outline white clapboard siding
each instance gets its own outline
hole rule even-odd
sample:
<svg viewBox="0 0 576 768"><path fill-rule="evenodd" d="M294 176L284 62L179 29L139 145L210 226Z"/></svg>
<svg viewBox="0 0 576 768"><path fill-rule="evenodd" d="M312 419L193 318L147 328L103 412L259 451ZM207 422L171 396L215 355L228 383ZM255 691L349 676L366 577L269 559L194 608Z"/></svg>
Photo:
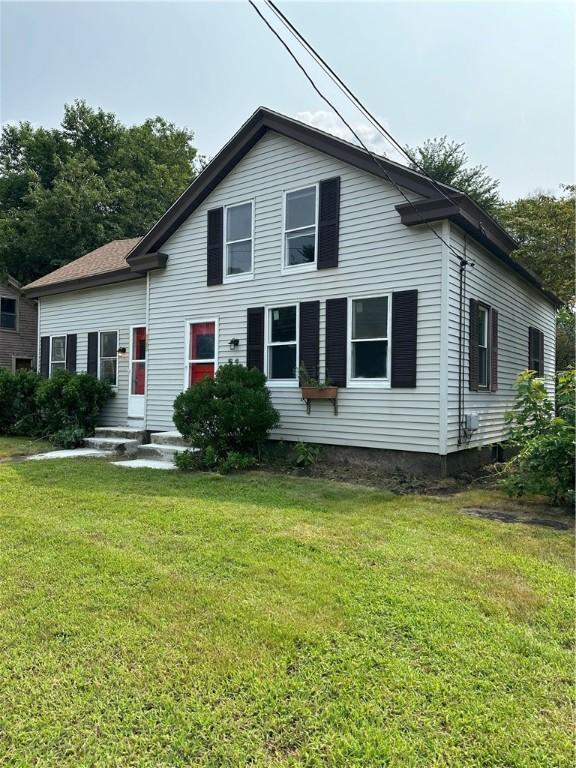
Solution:
<svg viewBox="0 0 576 768"><path fill-rule="evenodd" d="M252 307L318 299L321 303L320 331L321 370L324 366L325 302L327 298L369 295L416 288L419 292L417 389L340 389L338 416L333 415L331 403L314 403L308 416L298 388L271 388L273 401L281 416L281 426L273 436L289 440L306 440L332 444L432 452L439 452L439 419L441 244L426 227L418 231L403 226L394 206L406 201L392 185L292 140L270 133L266 134L160 249L169 256L166 269L151 274L149 315L150 319L147 419L148 429L171 429L174 399L185 386L185 322L218 318L220 326L218 352L219 364L231 358L246 361L246 309ZM308 185L333 176L341 177L339 268L293 274L281 274L283 190ZM255 218L254 254L255 276L251 281L206 287L207 210L216 206L254 200ZM241 343L232 353L228 341L235 336Z"/></svg>
<svg viewBox="0 0 576 768"><path fill-rule="evenodd" d="M130 347L130 327L134 325L146 325L146 281L144 278L111 285L39 298L40 306L40 336L64 334L77 334L77 372L87 371L87 338L89 332L100 331L118 331L119 347L125 347L128 352ZM115 389L115 397L108 402L101 415L100 420L103 425L125 425L127 416L129 376L129 364L128 357L118 359L118 383Z"/></svg>
<svg viewBox="0 0 576 768"><path fill-rule="evenodd" d="M478 413L480 426L470 442L461 447L476 447L500 442L506 438L505 413L514 402L514 383L517 375L528 367L528 327L533 326L544 332L545 360L545 373L549 387L552 392L555 366L555 313L552 304L537 290L506 267L468 236L467 243L467 259L471 264L466 271L466 290L464 304L464 380L465 412ZM496 392L475 392L469 390L468 364L469 304L471 298L482 301L498 311L498 388ZM449 333L448 356L448 414L447 447L449 453L458 450L458 340L459 318L459 261L453 254L449 254ZM464 234L453 224L450 229L450 243L460 255L464 254Z"/></svg>

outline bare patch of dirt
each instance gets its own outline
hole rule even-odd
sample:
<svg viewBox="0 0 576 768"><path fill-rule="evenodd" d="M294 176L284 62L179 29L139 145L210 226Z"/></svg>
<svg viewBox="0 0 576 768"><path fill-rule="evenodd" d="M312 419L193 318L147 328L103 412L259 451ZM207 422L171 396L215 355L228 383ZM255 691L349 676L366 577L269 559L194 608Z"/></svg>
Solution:
<svg viewBox="0 0 576 768"><path fill-rule="evenodd" d="M465 507L460 510L467 514L486 519L494 520L506 523L517 524L525 524L536 525L563 531L572 530L574 527L574 518L567 511L562 510L555 514L550 509L545 516L534 510L527 511L472 507Z"/></svg>

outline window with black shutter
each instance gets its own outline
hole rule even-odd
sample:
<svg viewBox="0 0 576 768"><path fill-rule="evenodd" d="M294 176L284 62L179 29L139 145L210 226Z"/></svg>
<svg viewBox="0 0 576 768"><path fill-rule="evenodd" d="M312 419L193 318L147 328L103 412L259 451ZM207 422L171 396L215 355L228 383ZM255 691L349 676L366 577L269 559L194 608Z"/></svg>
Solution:
<svg viewBox="0 0 576 768"><path fill-rule="evenodd" d="M474 299L470 299L469 314L469 390L474 391L496 391L498 383L498 313L495 309L484 303Z"/></svg>
<svg viewBox="0 0 576 768"><path fill-rule="evenodd" d="M534 327L529 327L529 359L528 366L529 370L535 371L540 378L544 375L544 334L538 329Z"/></svg>

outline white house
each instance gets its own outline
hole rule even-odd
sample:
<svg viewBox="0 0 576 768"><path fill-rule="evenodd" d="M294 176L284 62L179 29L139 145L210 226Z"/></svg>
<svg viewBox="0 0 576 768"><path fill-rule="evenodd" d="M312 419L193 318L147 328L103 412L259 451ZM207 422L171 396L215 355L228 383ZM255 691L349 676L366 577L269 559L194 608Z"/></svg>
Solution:
<svg viewBox="0 0 576 768"><path fill-rule="evenodd" d="M273 438L377 450L374 455L399 464L451 469L474 448L496 444L505 437L504 415L513 400L515 376L528 366L553 379L556 298L544 291L538 278L513 260L514 240L464 194L381 157L376 160L357 146L260 107L184 193L142 239L113 242L28 285L24 290L39 303L39 368L46 376L60 366L111 379L117 392L104 414L104 424L139 424L151 431L172 430L173 402L178 393L232 358L263 369L282 422ZM302 399L296 371L300 363L338 387L337 404L313 401L310 413Z"/></svg>

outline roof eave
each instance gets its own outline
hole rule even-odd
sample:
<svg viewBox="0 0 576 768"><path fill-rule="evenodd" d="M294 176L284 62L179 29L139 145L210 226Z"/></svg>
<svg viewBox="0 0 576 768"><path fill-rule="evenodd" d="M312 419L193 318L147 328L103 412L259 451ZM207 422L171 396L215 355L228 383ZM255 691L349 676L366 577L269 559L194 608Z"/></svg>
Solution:
<svg viewBox="0 0 576 768"><path fill-rule="evenodd" d="M112 272L101 273L80 278L36 286L32 283L22 289L23 293L30 298L37 298L45 296L59 294L89 288L97 287L141 278L143 274L133 271L129 266L120 270L116 270Z"/></svg>

